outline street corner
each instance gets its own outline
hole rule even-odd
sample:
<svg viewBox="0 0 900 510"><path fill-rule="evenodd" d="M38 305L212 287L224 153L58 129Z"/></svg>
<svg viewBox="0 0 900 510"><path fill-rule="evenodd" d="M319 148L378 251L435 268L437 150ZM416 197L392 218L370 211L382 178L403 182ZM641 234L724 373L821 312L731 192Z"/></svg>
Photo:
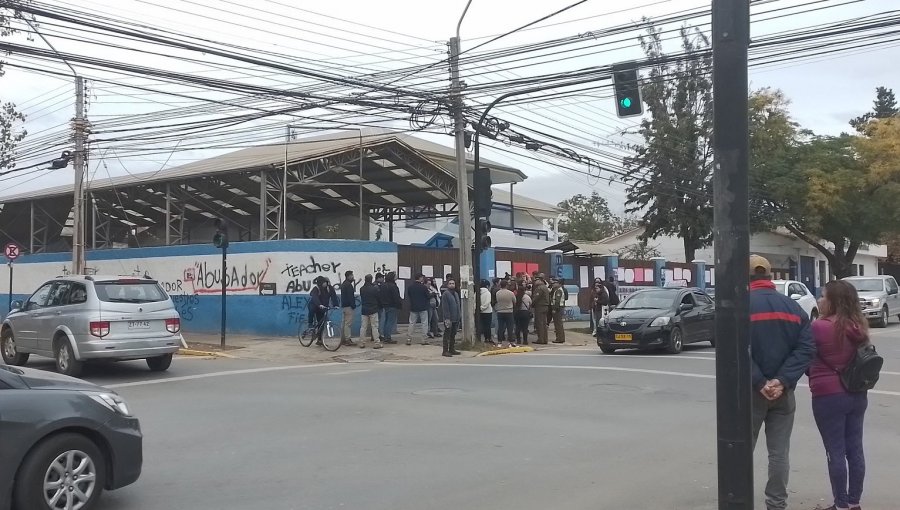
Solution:
<svg viewBox="0 0 900 510"><path fill-rule="evenodd" d="M479 357L486 356L507 354L526 353L535 351L534 347L526 346L520 346L518 347L512 347L496 349L481 352L475 355L475 357Z"/></svg>

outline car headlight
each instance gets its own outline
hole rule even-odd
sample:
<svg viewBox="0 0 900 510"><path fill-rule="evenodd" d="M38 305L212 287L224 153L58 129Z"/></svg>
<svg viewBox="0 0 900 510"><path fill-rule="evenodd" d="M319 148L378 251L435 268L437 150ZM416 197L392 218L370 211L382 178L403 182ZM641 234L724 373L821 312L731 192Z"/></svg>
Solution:
<svg viewBox="0 0 900 510"><path fill-rule="evenodd" d="M607 318L606 317L602 317L598 319L597 324L598 326L602 327L606 326L607 322Z"/></svg>
<svg viewBox="0 0 900 510"><path fill-rule="evenodd" d="M114 393L86 392L89 397L96 402L102 405L108 409L120 415L130 417L131 414L127 404L120 396Z"/></svg>
<svg viewBox="0 0 900 510"><path fill-rule="evenodd" d="M650 327L659 327L669 325L671 321L671 316L662 316L658 317L651 322Z"/></svg>
<svg viewBox="0 0 900 510"><path fill-rule="evenodd" d="M870 300L871 306L876 307L880 304L880 298L874 298Z"/></svg>

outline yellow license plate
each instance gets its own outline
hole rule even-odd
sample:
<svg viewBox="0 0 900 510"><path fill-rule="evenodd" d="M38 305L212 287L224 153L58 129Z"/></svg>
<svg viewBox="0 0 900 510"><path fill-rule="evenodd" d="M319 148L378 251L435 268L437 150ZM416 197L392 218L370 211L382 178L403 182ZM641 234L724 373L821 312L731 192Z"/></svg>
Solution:
<svg viewBox="0 0 900 510"><path fill-rule="evenodd" d="M618 341L625 341L629 342L632 341L632 334L623 334L619 333L621 334L615 334L615 340Z"/></svg>

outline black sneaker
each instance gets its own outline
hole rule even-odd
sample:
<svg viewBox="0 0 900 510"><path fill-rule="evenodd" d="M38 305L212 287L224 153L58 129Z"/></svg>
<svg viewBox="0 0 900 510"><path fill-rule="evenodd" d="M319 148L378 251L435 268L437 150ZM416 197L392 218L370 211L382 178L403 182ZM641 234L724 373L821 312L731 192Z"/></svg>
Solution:
<svg viewBox="0 0 900 510"><path fill-rule="evenodd" d="M397 344L397 341L392 339L385 339L381 341L385 344Z"/></svg>

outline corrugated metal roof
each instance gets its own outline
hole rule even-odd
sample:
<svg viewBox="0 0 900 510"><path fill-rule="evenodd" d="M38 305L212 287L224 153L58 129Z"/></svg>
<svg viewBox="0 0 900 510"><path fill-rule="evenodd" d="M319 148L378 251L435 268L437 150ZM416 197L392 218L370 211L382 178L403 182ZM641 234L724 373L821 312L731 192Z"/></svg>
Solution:
<svg viewBox="0 0 900 510"><path fill-rule="evenodd" d="M171 181L208 175L233 173L243 171L283 167L285 159L285 143L279 143L252 147L163 170L99 179L92 182L91 189L95 191L127 187L132 185ZM359 134L345 131L337 133L330 133L297 139L287 144L287 159L289 164L310 161L355 149L360 145ZM394 142L402 144L430 159L451 173L455 175L455 152L453 148L408 134L382 129L362 129L363 146L371 146ZM0 201L7 203L72 194L74 190L72 183L3 197ZM482 165L491 169L493 182L497 184L523 181L527 176L519 169L488 160L482 160ZM475 169L471 159L466 158L469 174Z"/></svg>
<svg viewBox="0 0 900 510"><path fill-rule="evenodd" d="M541 217L547 217L554 218L563 213L563 210L551 204L528 197L514 193L513 207L517 209L529 211L537 214ZM501 189L496 188L492 189L494 203L505 204L510 204L510 193Z"/></svg>

